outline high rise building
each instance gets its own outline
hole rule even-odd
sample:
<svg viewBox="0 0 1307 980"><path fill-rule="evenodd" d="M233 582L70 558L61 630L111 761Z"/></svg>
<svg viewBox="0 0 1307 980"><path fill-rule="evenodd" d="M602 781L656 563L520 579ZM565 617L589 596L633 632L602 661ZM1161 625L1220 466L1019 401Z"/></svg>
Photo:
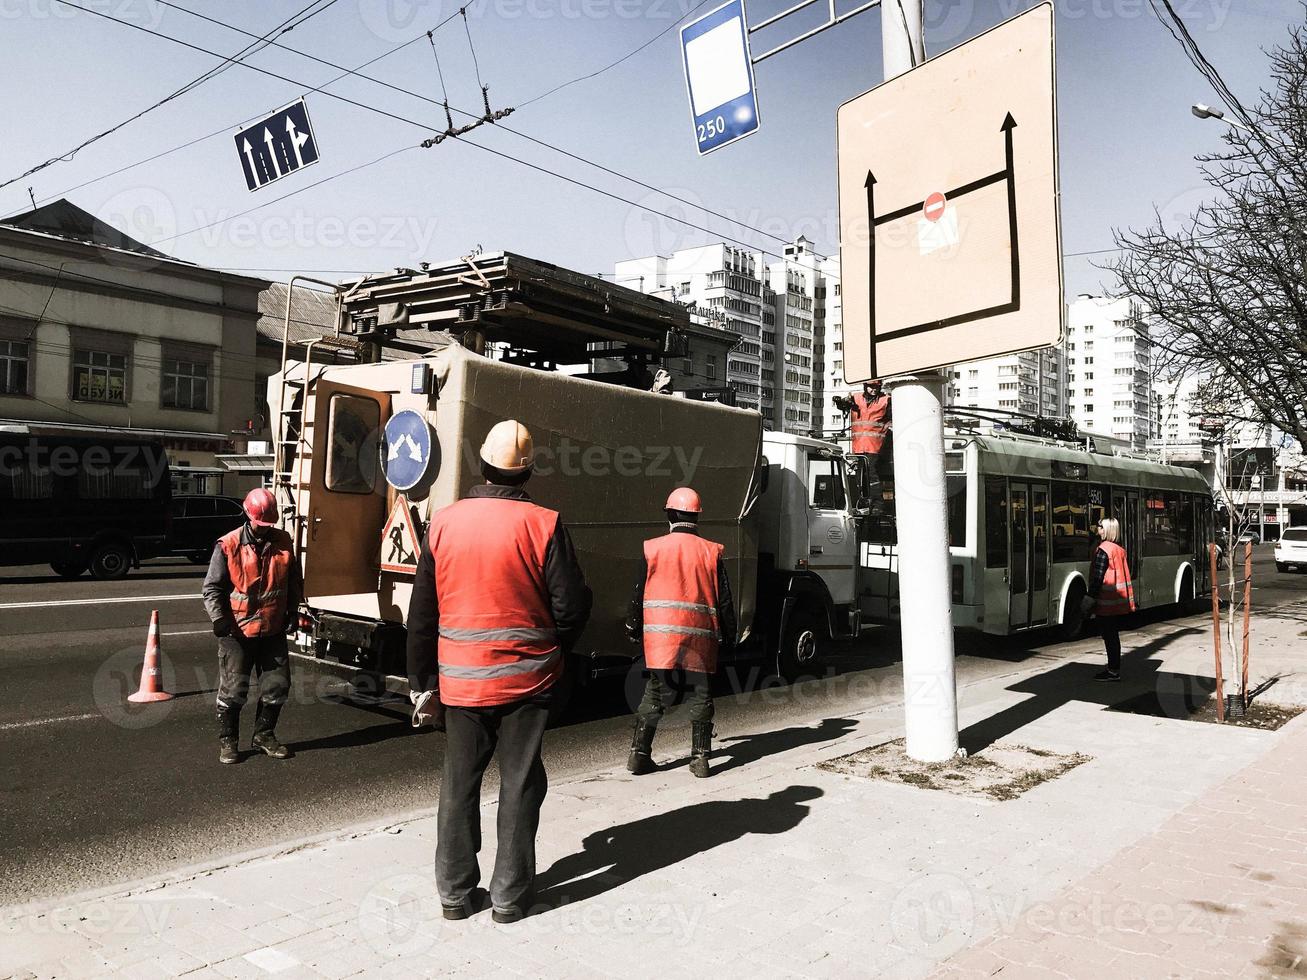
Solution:
<svg viewBox="0 0 1307 980"><path fill-rule="evenodd" d="M814 349L819 321L824 341L825 319L824 303L818 316L818 292L822 277L820 269L823 257L812 251L810 242L802 236L795 243L784 246L782 259L768 265L769 283L775 296L776 338L776 363L773 375L775 399L774 427L789 432L805 434L821 426L821 410L814 396L821 391L820 380L814 385L814 361L821 362Z"/></svg>
<svg viewBox="0 0 1307 980"><path fill-rule="evenodd" d="M1144 450L1157 425L1150 369L1153 344L1136 302L1128 297L1115 298L1083 294L1069 306L1066 347L1067 398L1070 414L1083 433L1112 437L1137 450Z"/></svg>

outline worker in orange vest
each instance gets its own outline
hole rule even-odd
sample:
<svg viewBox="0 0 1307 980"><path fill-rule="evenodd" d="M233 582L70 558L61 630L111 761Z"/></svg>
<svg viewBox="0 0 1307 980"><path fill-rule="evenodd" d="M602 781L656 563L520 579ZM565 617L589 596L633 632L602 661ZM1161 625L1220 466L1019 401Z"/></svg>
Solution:
<svg viewBox="0 0 1307 980"><path fill-rule="evenodd" d="M1116 518L1107 517L1102 520L1098 528L1100 542L1094 554L1088 593L1084 602L1096 614L1108 659L1107 668L1095 675L1095 680L1112 682L1121 680L1121 645L1119 631L1120 617L1135 611L1136 606L1127 553L1119 543L1120 525Z"/></svg>
<svg viewBox="0 0 1307 980"><path fill-rule="evenodd" d="M221 764L239 763L239 716L246 701L252 672L258 674L260 687L251 747L277 759L290 758L290 750L276 739L275 726L290 689L290 672L287 636L295 632L302 589L300 569L289 534L275 526L278 518L276 499L270 490L259 488L249 492L243 502L246 523L217 540L203 586L203 601L219 643L219 676L217 703Z"/></svg>
<svg viewBox="0 0 1307 980"><path fill-rule="evenodd" d="M680 681L689 688L688 707L692 730L690 772L697 777L709 777L714 706L710 686L720 649L732 650L736 639L736 619L721 544L699 537L698 524L702 506L699 495L688 486L672 491L664 508L670 526L667 534L643 543L644 560L628 615L627 628L632 640L642 641L647 677L643 698L638 708L627 769L638 776L653 771L651 744L671 693Z"/></svg>
<svg viewBox="0 0 1307 980"><path fill-rule="evenodd" d="M535 837L548 782L540 751L550 705L554 704L566 657L589 619L592 598L560 514L534 503L524 488L535 464L532 434L519 422L508 419L491 428L480 450L483 485L473 486L465 498L434 513L420 553L408 616L407 661L416 722L425 718L446 735L443 777L439 795L435 873L444 918L461 920L479 908L480 793L484 774L493 756L499 763L498 851L488 889L494 922L509 923L521 919L529 909L535 874Z"/></svg>
<svg viewBox="0 0 1307 980"><path fill-rule="evenodd" d="M880 462L885 456L886 445L892 430L891 399L878 378L864 383L863 391L849 396L833 396L832 403L848 415L852 453L867 457L868 466L863 471L863 498L877 504L875 498L878 494L881 472Z"/></svg>

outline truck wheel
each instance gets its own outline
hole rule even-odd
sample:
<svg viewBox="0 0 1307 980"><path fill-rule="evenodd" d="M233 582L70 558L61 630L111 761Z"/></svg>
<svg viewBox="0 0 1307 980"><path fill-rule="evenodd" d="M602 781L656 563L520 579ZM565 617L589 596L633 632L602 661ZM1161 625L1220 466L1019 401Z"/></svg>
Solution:
<svg viewBox="0 0 1307 980"><path fill-rule="evenodd" d="M1074 641L1083 635L1085 627L1085 615L1082 609L1082 602L1086 593L1085 587L1077 579L1068 589L1063 610L1062 621L1059 628L1060 638L1064 641Z"/></svg>
<svg viewBox="0 0 1307 980"><path fill-rule="evenodd" d="M791 683L808 676L815 676L821 654L830 636L824 617L806 608L797 608L790 615L780 642L777 660L778 673L786 680Z"/></svg>
<svg viewBox="0 0 1307 980"><path fill-rule="evenodd" d="M86 564L73 560L57 560L50 563L51 569L62 578L67 579L75 579L81 576L86 570Z"/></svg>
<svg viewBox="0 0 1307 980"><path fill-rule="evenodd" d="M1276 566L1277 572L1282 573L1286 573L1289 567L1287 563L1281 562L1276 562Z"/></svg>
<svg viewBox="0 0 1307 980"><path fill-rule="evenodd" d="M90 570L93 577L98 580L109 580L120 579L126 576L131 564L130 550L124 544L112 542L100 546L93 555L90 564Z"/></svg>

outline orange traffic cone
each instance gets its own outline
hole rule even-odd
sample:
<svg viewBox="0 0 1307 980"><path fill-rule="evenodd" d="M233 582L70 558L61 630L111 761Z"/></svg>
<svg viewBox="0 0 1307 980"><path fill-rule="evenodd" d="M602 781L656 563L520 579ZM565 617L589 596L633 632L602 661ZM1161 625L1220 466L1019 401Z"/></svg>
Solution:
<svg viewBox="0 0 1307 980"><path fill-rule="evenodd" d="M170 699L174 696L164 691L161 678L158 611L153 610L148 633L144 662L141 674L139 690L127 699L134 703L165 701Z"/></svg>

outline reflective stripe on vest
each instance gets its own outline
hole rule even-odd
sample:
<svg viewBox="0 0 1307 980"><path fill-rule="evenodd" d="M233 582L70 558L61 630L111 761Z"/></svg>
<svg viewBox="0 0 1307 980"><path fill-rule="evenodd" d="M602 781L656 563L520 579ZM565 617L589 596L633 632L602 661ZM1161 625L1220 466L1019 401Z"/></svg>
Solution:
<svg viewBox="0 0 1307 980"><path fill-rule="evenodd" d="M881 451L889 428L888 415L890 408L890 400L887 394L869 401L863 393L855 393L853 397L853 405L850 415L850 430L852 438L851 452L875 454Z"/></svg>
<svg viewBox="0 0 1307 980"><path fill-rule="evenodd" d="M709 673L715 671L720 638L717 616L717 567L724 550L722 545L708 541L693 533L671 533L644 543L647 572L643 604L643 641L646 664L650 669L683 669Z"/></svg>
<svg viewBox="0 0 1307 980"><path fill-rule="evenodd" d="M1119 544L1112 542L1103 542L1098 546L1108 557L1108 567L1097 600L1096 611L1098 615L1123 615L1135 611L1136 607L1132 583L1125 550Z"/></svg>
<svg viewBox="0 0 1307 980"><path fill-rule="evenodd" d="M233 616L242 635L250 637L283 633L287 623L287 585L290 567L294 559L290 536L278 528L269 528L261 556L253 544L242 544L243 528L239 528L218 539L227 561L229 576L233 586L228 598Z"/></svg>
<svg viewBox="0 0 1307 980"><path fill-rule="evenodd" d="M448 705L474 707L506 704L528 698L549 688L561 673L563 664L544 575L545 557L559 518L557 513L525 500L497 497L469 497L434 513L427 540L432 553L439 618L438 661L441 701Z"/></svg>

